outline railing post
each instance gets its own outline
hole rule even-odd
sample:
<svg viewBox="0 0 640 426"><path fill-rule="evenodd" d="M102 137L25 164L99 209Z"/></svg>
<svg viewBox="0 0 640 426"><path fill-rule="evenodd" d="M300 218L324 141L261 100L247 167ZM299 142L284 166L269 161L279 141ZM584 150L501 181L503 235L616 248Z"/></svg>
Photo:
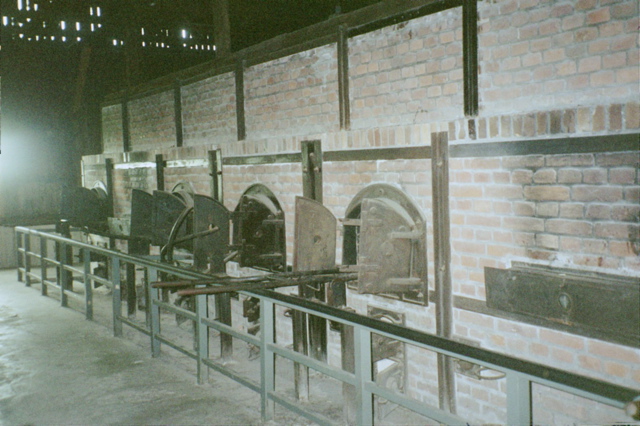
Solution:
<svg viewBox="0 0 640 426"><path fill-rule="evenodd" d="M356 387L356 396L357 406L356 421L358 425L373 425L373 397L372 393L366 390L366 384L373 381L372 368L371 343L371 332L357 325L354 330L355 373L357 382Z"/></svg>
<svg viewBox="0 0 640 426"><path fill-rule="evenodd" d="M24 245L24 254L25 286L31 286L31 278L30 274L31 270L31 259L30 255L31 247L31 238L30 234L26 234L25 237L23 247Z"/></svg>
<svg viewBox="0 0 640 426"><path fill-rule="evenodd" d="M20 249L23 249L24 233L20 231L16 231L16 242L17 248L16 253L17 259L17 280L22 283L23 279L22 269L24 265L23 259L23 255Z"/></svg>
<svg viewBox="0 0 640 426"><path fill-rule="evenodd" d="M82 249L83 257L84 269L83 280L84 278L85 296L85 315L87 320L93 320L93 302L92 281L90 277L91 271L91 254L90 250L85 248L86 249Z"/></svg>
<svg viewBox="0 0 640 426"><path fill-rule="evenodd" d="M202 320L208 318L208 304L207 295L197 295L195 299L197 320L195 325L196 329L195 335L197 339L197 350L198 354L197 371L198 384L204 384L208 382L208 375L209 369L202 361L209 358L209 330L207 325L202 322Z"/></svg>
<svg viewBox="0 0 640 426"><path fill-rule="evenodd" d="M274 402L270 400L269 394L275 390L275 354L268 349L268 345L274 343L274 304L270 301L260 298L260 314L261 352L260 350L261 362L261 412L263 421L268 421L273 419L274 413Z"/></svg>
<svg viewBox="0 0 640 426"><path fill-rule="evenodd" d="M60 289L61 299L61 306L66 307L68 306L68 298L66 294L67 289L68 275L70 272L65 268L68 264L68 251L66 243L60 243L59 248L58 254L60 264L59 267L59 275L58 273L59 280L58 284Z"/></svg>
<svg viewBox="0 0 640 426"><path fill-rule="evenodd" d="M507 396L507 424L514 425L532 425L531 395L531 382L527 377L522 374L515 372L508 372L506 378L507 388L506 392Z"/></svg>
<svg viewBox="0 0 640 426"><path fill-rule="evenodd" d="M48 279L47 269L48 263L47 259L48 257L48 251L47 240L44 235L45 234L40 234L40 250L41 256L40 254L41 264L41 294L45 297L48 293L48 287L46 283Z"/></svg>
<svg viewBox="0 0 640 426"><path fill-rule="evenodd" d="M112 293L113 315L113 322L114 336L118 337L122 337L122 323L121 319L122 313L121 288L121 283L120 260L115 257L111 257L111 271Z"/></svg>
<svg viewBox="0 0 640 426"><path fill-rule="evenodd" d="M152 357L158 357L160 354L160 342L156 337L160 332L160 310L155 301L159 299L159 289L151 287L150 283L158 280L158 271L154 268L148 268L148 280L146 284L148 295L148 304L147 308L150 316L150 329L151 347Z"/></svg>

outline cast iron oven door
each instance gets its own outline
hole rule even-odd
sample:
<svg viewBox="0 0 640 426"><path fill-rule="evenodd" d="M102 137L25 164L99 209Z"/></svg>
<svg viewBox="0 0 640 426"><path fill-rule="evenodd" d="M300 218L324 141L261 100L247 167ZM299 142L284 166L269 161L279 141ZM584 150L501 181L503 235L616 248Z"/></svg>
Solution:
<svg viewBox="0 0 640 426"><path fill-rule="evenodd" d="M97 188L90 189L82 187L63 188L60 213L60 219L67 220L71 226L78 227L87 227L92 230L101 231L107 231L108 204L106 192L101 188Z"/></svg>
<svg viewBox="0 0 640 426"><path fill-rule="evenodd" d="M175 239L180 239L189 233L191 227L188 220L183 220L178 224L180 218L185 216L185 211L189 208L186 204L183 198L176 196L175 194L164 191L153 191L153 214L152 219L153 234L152 245L165 246L169 241L169 237L174 226L179 226L179 230L175 230ZM192 241L188 241L178 246L189 249L192 247Z"/></svg>
<svg viewBox="0 0 640 426"><path fill-rule="evenodd" d="M265 186L261 184L254 184L247 189L242 196L233 214L233 248L239 251L238 256L240 266L275 271L284 271L286 262L285 217L279 203L274 194Z"/></svg>
<svg viewBox="0 0 640 426"><path fill-rule="evenodd" d="M419 290L424 283L423 275L426 261L418 249L418 243L424 232L417 228L416 224L406 211L396 202L385 198L363 199L361 213L361 223L358 262L358 293L401 293L413 290Z"/></svg>
<svg viewBox="0 0 640 426"><path fill-rule="evenodd" d="M131 215L130 236L133 238L138 238L147 241L151 241L153 238L153 230L152 223L154 199L152 195L144 191L137 189L132 189L131 208Z"/></svg>
<svg viewBox="0 0 640 426"><path fill-rule="evenodd" d="M229 226L230 214L228 210L224 205L210 197L196 194L194 197L194 216L193 220L194 234L202 234L194 240L194 267L198 270L207 270L212 273L225 272L225 258L229 251ZM218 232L209 233L205 232L215 229L217 226Z"/></svg>
<svg viewBox="0 0 640 426"><path fill-rule="evenodd" d="M408 195L401 190L387 184L373 184L360 191L350 203L345 214L343 238L343 265L349 265L359 274L357 290L361 293L384 294L424 305L428 304L427 283L426 222L419 208Z"/></svg>
<svg viewBox="0 0 640 426"><path fill-rule="evenodd" d="M302 197L296 197L296 208L295 237L293 267L294 271L304 271L319 270L335 268L336 238L337 221L334 215L324 206L320 203L311 199Z"/></svg>

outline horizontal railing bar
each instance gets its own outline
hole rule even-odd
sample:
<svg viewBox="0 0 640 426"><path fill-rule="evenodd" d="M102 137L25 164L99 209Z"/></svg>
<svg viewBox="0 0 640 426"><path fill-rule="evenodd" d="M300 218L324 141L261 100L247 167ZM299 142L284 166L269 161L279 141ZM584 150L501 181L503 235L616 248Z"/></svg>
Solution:
<svg viewBox="0 0 640 426"><path fill-rule="evenodd" d="M196 321L198 320L197 314L193 312L178 307L169 303L157 300L153 300L153 304L159 307L172 313L179 314L188 318L189 320Z"/></svg>
<svg viewBox="0 0 640 426"><path fill-rule="evenodd" d="M118 316L118 318L122 323L127 325L134 329L147 335L150 336L151 334L150 330L149 330L143 326L123 316Z"/></svg>
<svg viewBox="0 0 640 426"><path fill-rule="evenodd" d="M193 359L196 360L198 359L198 355L194 352L187 349L181 346L160 334L155 334L155 338L164 344Z"/></svg>
<svg viewBox="0 0 640 426"><path fill-rule="evenodd" d="M64 289L66 290L62 290L62 291L67 297L77 301L85 302L85 296L82 294L78 294L73 292L73 291Z"/></svg>
<svg viewBox="0 0 640 426"><path fill-rule="evenodd" d="M274 392L268 392L268 398L281 405L289 410L298 414L321 425L326 425L328 426L337 424L334 421L320 414L309 411L301 407L300 405L288 400Z"/></svg>
<svg viewBox="0 0 640 426"><path fill-rule="evenodd" d="M68 271L75 273L79 275L84 275L84 270L81 270L70 265L64 265L63 268Z"/></svg>
<svg viewBox="0 0 640 426"><path fill-rule="evenodd" d="M91 280L106 286L110 288L112 287L112 282L105 278L92 274L87 274L87 277Z"/></svg>
<svg viewBox="0 0 640 426"><path fill-rule="evenodd" d="M35 284L39 283L41 278L41 274L32 272L26 272L25 270L25 274L31 278L36 279L36 281L33 281L29 284Z"/></svg>
<svg viewBox="0 0 640 426"><path fill-rule="evenodd" d="M354 374L318 361L306 355L288 349L276 344L267 344L267 348L275 354L306 366L338 380L355 386L357 382Z"/></svg>
<svg viewBox="0 0 640 426"><path fill-rule="evenodd" d="M257 383L236 373L223 365L211 359L206 358L201 361L208 367L211 368L246 387L258 393L261 391L260 384Z"/></svg>
<svg viewBox="0 0 640 426"><path fill-rule="evenodd" d="M57 289L60 289L60 287L57 283L57 282L52 281L48 280L44 280L43 283L44 284L49 287L53 287Z"/></svg>
<svg viewBox="0 0 640 426"><path fill-rule="evenodd" d="M366 390L382 398L404 407L439 423L448 425L459 424L468 424L464 419L433 406L424 402L418 401L383 387L373 382L365 382L364 385Z"/></svg>
<svg viewBox="0 0 640 426"><path fill-rule="evenodd" d="M247 333L241 332L227 325L214 320L207 318L201 318L201 323L207 326L223 333L227 334L251 344L258 346L260 346L260 339Z"/></svg>

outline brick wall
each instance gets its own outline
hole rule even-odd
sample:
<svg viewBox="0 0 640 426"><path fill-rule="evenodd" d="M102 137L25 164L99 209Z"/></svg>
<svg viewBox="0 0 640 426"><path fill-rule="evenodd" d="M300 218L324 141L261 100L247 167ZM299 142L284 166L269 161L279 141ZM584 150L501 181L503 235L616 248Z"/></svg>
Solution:
<svg viewBox="0 0 640 426"><path fill-rule="evenodd" d="M544 0L515 0L479 3L479 50L481 71L479 77L481 106L484 114L492 114L513 111L515 104L519 110L541 110L562 108L574 105L596 105L604 98L621 102L637 99L638 63L638 2L632 1L582 0L571 2L559 2Z"/></svg>
<svg viewBox="0 0 640 426"><path fill-rule="evenodd" d="M184 146L215 143L221 144L235 142L237 135L236 123L235 86L234 73L226 73L187 85L182 87L183 131L183 142Z"/></svg>
<svg viewBox="0 0 640 426"><path fill-rule="evenodd" d="M352 128L356 129L399 125L463 117L462 52L462 7L405 22L349 39L349 55Z"/></svg>
<svg viewBox="0 0 640 426"><path fill-rule="evenodd" d="M123 140L122 105L120 104L107 106L102 108L102 142L103 152L107 153L112 152L121 152L123 149Z"/></svg>
<svg viewBox="0 0 640 426"><path fill-rule="evenodd" d="M175 146L176 136L174 108L174 96L173 91L166 91L161 93L152 95L147 97L130 101L128 106L129 116L130 140L131 151L140 151Z"/></svg>
<svg viewBox="0 0 640 426"><path fill-rule="evenodd" d="M245 72L245 106L247 137L251 139L263 139L281 136L304 135L338 130L338 93L336 48L334 44L321 47L248 68Z"/></svg>

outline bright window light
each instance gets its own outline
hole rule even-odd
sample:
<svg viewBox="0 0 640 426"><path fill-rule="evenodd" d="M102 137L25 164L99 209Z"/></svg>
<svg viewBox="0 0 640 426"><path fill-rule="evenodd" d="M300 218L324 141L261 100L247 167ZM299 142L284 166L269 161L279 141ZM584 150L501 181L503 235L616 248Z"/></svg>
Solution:
<svg viewBox="0 0 640 426"><path fill-rule="evenodd" d="M21 0L17 0L17 6L18 10L22 10L23 8L23 1Z"/></svg>
<svg viewBox="0 0 640 426"><path fill-rule="evenodd" d="M115 46L119 45L118 44L116 39L113 39L113 45Z"/></svg>
<svg viewBox="0 0 640 426"><path fill-rule="evenodd" d="M80 22L76 22L76 25L75 26L77 31L80 31L81 29L81 24Z"/></svg>
<svg viewBox="0 0 640 426"><path fill-rule="evenodd" d="M186 39L188 35L187 36L187 31L184 29L182 29L182 38Z"/></svg>
<svg viewBox="0 0 640 426"><path fill-rule="evenodd" d="M101 16L101 9L102 8L98 7L96 9L96 14L97 16Z"/></svg>
<svg viewBox="0 0 640 426"><path fill-rule="evenodd" d="M7 16L3 16L3 26L7 26L9 23L9 18Z"/></svg>
<svg viewBox="0 0 640 426"><path fill-rule="evenodd" d="M61 21L60 24L60 28L63 30L67 29L66 28L66 23L65 21Z"/></svg>

